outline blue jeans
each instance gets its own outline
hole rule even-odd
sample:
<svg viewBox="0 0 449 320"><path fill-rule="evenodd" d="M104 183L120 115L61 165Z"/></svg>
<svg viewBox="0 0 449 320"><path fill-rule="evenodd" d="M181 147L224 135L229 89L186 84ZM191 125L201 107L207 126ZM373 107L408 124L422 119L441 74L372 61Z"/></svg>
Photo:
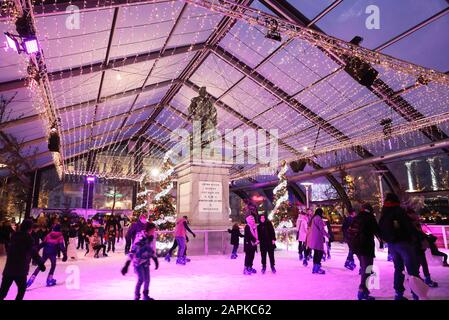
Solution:
<svg viewBox="0 0 449 320"><path fill-rule="evenodd" d="M135 294L136 296L140 296L140 290L143 283L144 287L144 293L149 291L150 277L149 265L140 265L142 266L135 267L135 271L138 277L138 280L136 284L135 290Z"/></svg>
<svg viewBox="0 0 449 320"><path fill-rule="evenodd" d="M410 276L414 276L419 277L419 267L417 259L414 248L410 243L406 242L400 242L396 243L389 243L388 246L391 254L393 258L394 268L394 288L396 292L401 294L405 291L404 284L405 275L404 274L404 265L407 270L407 272Z"/></svg>
<svg viewBox="0 0 449 320"><path fill-rule="evenodd" d="M185 237L176 237L176 240L178 244L178 259L184 257L186 245L186 241Z"/></svg>
<svg viewBox="0 0 449 320"><path fill-rule="evenodd" d="M238 250L239 244L234 244L233 247L232 254L235 255L236 255Z"/></svg>

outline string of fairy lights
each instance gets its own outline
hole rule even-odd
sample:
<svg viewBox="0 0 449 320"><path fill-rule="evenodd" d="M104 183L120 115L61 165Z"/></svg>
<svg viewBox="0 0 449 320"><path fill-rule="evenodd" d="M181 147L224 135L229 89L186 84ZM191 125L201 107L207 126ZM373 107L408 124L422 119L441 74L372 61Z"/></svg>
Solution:
<svg viewBox="0 0 449 320"><path fill-rule="evenodd" d="M61 120L61 139L64 146L62 157L66 175L97 175L101 177L141 180L142 176L131 171L117 175L100 170L94 162L87 167L85 150L96 150L98 156L105 155L102 166L111 168L116 160L120 158L127 168L133 168L133 158L129 152L156 159L155 165L161 165L164 153L161 149L171 147L170 132L179 127L190 127L185 117L174 110L185 113L189 102L196 92L184 85L150 127L146 134L150 138L137 147L130 140L143 125L167 90L174 84L195 53L190 51L163 56L163 45L181 12L181 8L187 3L187 8L181 17L168 44L178 46L203 43L226 15L239 20L218 45L235 57L228 61L212 48L208 58L189 79L198 86L206 86L212 95L238 113L231 113L223 109L219 113L219 127L229 129L245 129L256 126L266 129L278 129L281 141L299 153L293 153L281 145L279 160L313 159L323 166L335 163L337 152L339 161L354 160L353 147L361 145L371 152L377 154L405 146L413 146L427 141L425 136L416 132L437 125L447 129L449 95L447 75L380 54L287 22L251 8L240 6L231 10L232 1L211 1L187 0L124 4L119 7L119 22L116 28L111 49L112 65L106 71L100 103L95 102L102 71L92 72L94 65L104 59L114 9L110 7L91 8L85 12L81 11L81 28L73 34L64 27L66 15L41 16L36 19L38 37L41 44L47 46L45 53L49 70L74 69L81 65L85 66L80 73L61 80L54 74L50 79L57 103L56 113ZM358 57L373 64L382 80L399 92L414 84L420 76L430 82L425 85L418 85L400 95L423 115L422 119L407 122L389 107L384 101L356 82L316 46L337 54ZM235 165L232 169L232 179L259 176L260 165L243 166ZM278 42L266 39L266 19L275 19L284 41ZM323 119L351 139L338 140L317 124ZM272 83L258 83L241 69L241 61ZM393 125L387 140L379 121L390 117ZM291 105L292 98L314 113L301 113ZM153 98L153 107L133 107ZM275 88L280 88L288 94L288 99L277 94ZM151 57L150 53L159 49L159 57ZM249 147L261 147L262 143L255 141ZM147 92L140 89L154 84L153 88ZM148 60L143 62L142 52L148 53ZM226 147L232 147L233 142L225 141ZM398 106L404 106L404 101L398 101ZM264 60L275 49L270 59ZM93 119L94 107L98 112ZM152 73L144 83L150 69ZM125 56L125 60L113 60Z"/></svg>

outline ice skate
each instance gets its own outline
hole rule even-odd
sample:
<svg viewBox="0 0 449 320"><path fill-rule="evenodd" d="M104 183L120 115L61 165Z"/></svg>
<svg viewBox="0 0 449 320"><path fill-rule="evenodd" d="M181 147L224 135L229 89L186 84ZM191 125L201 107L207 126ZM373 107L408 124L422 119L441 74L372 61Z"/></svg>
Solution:
<svg viewBox="0 0 449 320"><path fill-rule="evenodd" d="M321 266L319 264L315 264L313 267L312 272L313 274L317 274L324 275L325 273L325 272L322 268L321 270Z"/></svg>
<svg viewBox="0 0 449 320"><path fill-rule="evenodd" d="M299 259L300 261L303 260L304 257L302 253L299 253Z"/></svg>
<svg viewBox="0 0 449 320"><path fill-rule="evenodd" d="M277 272L274 266L270 268L272 269L271 270L274 275L276 272Z"/></svg>
<svg viewBox="0 0 449 320"><path fill-rule="evenodd" d="M185 262L191 262L191 259L190 259L186 257L184 257Z"/></svg>
<svg viewBox="0 0 449 320"><path fill-rule="evenodd" d="M52 278L54 277L50 276L47 278L46 285L48 287L55 286L56 284L56 280Z"/></svg>
<svg viewBox="0 0 449 320"><path fill-rule="evenodd" d="M266 270L266 267L264 267L266 266L262 267L261 272L263 274L265 274Z"/></svg>
<svg viewBox="0 0 449 320"><path fill-rule="evenodd" d="M449 267L449 263L446 261L443 262L443 267Z"/></svg>
<svg viewBox="0 0 449 320"><path fill-rule="evenodd" d="M256 274L257 273L256 269L253 268L249 268L251 272L251 273Z"/></svg>
<svg viewBox="0 0 449 320"><path fill-rule="evenodd" d="M346 263L345 261L344 267L352 271L355 269L355 263L353 261L347 260L346 259Z"/></svg>
<svg viewBox="0 0 449 320"><path fill-rule="evenodd" d="M185 265L186 265L186 262L184 258L179 258L176 260L176 264Z"/></svg>
<svg viewBox="0 0 449 320"><path fill-rule="evenodd" d="M307 259L304 259L303 262L303 266L306 267L308 266L308 262Z"/></svg>
<svg viewBox="0 0 449 320"><path fill-rule="evenodd" d="M170 262L171 260L171 256L168 254L167 254L164 259L166 260L164 261Z"/></svg>
<svg viewBox="0 0 449 320"><path fill-rule="evenodd" d="M109 256L105 253L103 253L103 257L107 257Z"/></svg>
<svg viewBox="0 0 449 320"><path fill-rule="evenodd" d="M28 288L32 285L36 277L37 276L32 275L28 281L27 280L26 287Z"/></svg>
<svg viewBox="0 0 449 320"><path fill-rule="evenodd" d="M149 291L145 291L147 290L143 291L143 298L142 300L146 301L155 300L149 296Z"/></svg>
<svg viewBox="0 0 449 320"><path fill-rule="evenodd" d="M425 283L431 288L435 288L438 287L438 283L432 280L430 277L426 277L425 279Z"/></svg>
<svg viewBox="0 0 449 320"><path fill-rule="evenodd" d="M246 275L251 275L252 273L250 269L250 268L245 267L243 271L243 274Z"/></svg>
<svg viewBox="0 0 449 320"><path fill-rule="evenodd" d="M375 300L375 298L371 296L370 296L368 292L359 291L358 294L358 300Z"/></svg>

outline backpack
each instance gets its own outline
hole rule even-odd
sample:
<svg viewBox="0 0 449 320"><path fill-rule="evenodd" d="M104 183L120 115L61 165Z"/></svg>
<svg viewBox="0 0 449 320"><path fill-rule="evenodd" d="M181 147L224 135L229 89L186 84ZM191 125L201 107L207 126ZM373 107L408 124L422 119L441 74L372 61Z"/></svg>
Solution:
<svg viewBox="0 0 449 320"><path fill-rule="evenodd" d="M347 236L347 242L352 251L356 253L357 252L362 248L363 244L363 236L362 227L363 229L362 221L363 220L358 217L357 217L353 219L346 232Z"/></svg>

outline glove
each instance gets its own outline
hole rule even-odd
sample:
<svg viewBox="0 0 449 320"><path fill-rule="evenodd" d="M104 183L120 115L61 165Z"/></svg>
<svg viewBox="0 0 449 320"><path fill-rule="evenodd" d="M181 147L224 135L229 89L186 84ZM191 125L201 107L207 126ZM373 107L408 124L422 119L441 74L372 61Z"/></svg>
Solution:
<svg viewBox="0 0 449 320"><path fill-rule="evenodd" d="M128 271L129 267L131 261L129 260L127 260L124 266L121 270L122 275L126 275Z"/></svg>
<svg viewBox="0 0 449 320"><path fill-rule="evenodd" d="M159 267L159 263L157 257L152 257L154 261L155 265L155 269L156 271Z"/></svg>
<svg viewBox="0 0 449 320"><path fill-rule="evenodd" d="M64 255L62 259L62 262L66 262L68 259L67 255Z"/></svg>
<svg viewBox="0 0 449 320"><path fill-rule="evenodd" d="M196 234L193 234L193 237L196 238Z"/></svg>
<svg viewBox="0 0 449 320"><path fill-rule="evenodd" d="M42 263L40 263L38 267L40 268L38 269L42 272L45 272L46 270L46 268L44 264Z"/></svg>

